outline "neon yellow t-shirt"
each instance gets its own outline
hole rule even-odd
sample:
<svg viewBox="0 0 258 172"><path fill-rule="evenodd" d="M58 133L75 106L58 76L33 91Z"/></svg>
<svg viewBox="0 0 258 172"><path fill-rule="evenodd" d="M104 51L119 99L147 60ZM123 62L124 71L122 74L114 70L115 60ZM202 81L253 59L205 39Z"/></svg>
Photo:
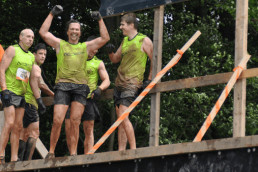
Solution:
<svg viewBox="0 0 258 172"><path fill-rule="evenodd" d="M95 55L92 59L87 61L87 66L86 70L88 78L88 85L90 89L90 93L89 93L87 98L90 98L91 96L92 91L94 91L97 87L99 76L98 70L99 66L102 61L103 60L99 60Z"/></svg>
<svg viewBox="0 0 258 172"><path fill-rule="evenodd" d="M57 74L56 78L55 83L64 82L66 82L78 84L87 84L86 66L86 62L88 57L86 44L85 43L71 44L61 39L60 44L60 50L58 54L57 55Z"/></svg>
<svg viewBox="0 0 258 172"><path fill-rule="evenodd" d="M25 94L25 99L26 103L27 103L34 105L38 110L38 105L35 97L34 96L33 92L30 85L30 82L28 82L27 91ZM39 91L40 93L40 90Z"/></svg>
<svg viewBox="0 0 258 172"><path fill-rule="evenodd" d="M118 87L120 87L128 89L132 89L134 90L141 87L144 76L145 69L147 60L147 54L141 50L142 45L143 43L143 39L147 36L140 33L138 33L136 37L131 40L128 39L128 37L125 37L122 43L122 57L120 65L118 69L117 70L118 74L116 78L115 85Z"/></svg>
<svg viewBox="0 0 258 172"><path fill-rule="evenodd" d="M34 63L35 59L34 55L30 52L25 52L25 51L21 49L19 45L15 45L13 46L15 49L15 55L12 60L12 61L9 66L5 73L7 89L13 92L17 95L22 95L22 96L26 93L27 89L28 82L33 63Z"/></svg>

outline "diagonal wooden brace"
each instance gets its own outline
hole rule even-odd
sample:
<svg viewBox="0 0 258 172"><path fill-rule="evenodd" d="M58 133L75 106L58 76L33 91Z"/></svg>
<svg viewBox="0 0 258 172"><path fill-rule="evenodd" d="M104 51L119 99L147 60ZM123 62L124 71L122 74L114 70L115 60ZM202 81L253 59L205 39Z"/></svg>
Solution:
<svg viewBox="0 0 258 172"><path fill-rule="evenodd" d="M234 69L234 72L231 77L216 103L212 109L210 113L206 119L198 133L194 139L193 142L196 142L201 141L204 135L210 126L212 122L217 114L221 107L228 95L231 90L242 72L244 67L250 58L251 57L250 55L246 55L240 62L238 66Z"/></svg>

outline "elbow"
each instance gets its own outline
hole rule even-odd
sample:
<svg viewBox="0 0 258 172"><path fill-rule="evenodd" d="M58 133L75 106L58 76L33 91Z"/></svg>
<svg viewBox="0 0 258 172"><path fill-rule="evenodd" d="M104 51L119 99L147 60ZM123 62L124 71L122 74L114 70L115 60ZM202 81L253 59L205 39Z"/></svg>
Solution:
<svg viewBox="0 0 258 172"><path fill-rule="evenodd" d="M43 40L44 39L45 39L46 32L44 32L42 28L39 30L39 34Z"/></svg>
<svg viewBox="0 0 258 172"><path fill-rule="evenodd" d="M43 34L42 27L41 29L40 27L39 34L42 38Z"/></svg>
<svg viewBox="0 0 258 172"><path fill-rule="evenodd" d="M108 77L107 85L107 89L109 87L111 82L110 81Z"/></svg>
<svg viewBox="0 0 258 172"><path fill-rule="evenodd" d="M104 44L106 44L109 40L110 42L110 38L109 35L108 35L104 37Z"/></svg>
<svg viewBox="0 0 258 172"><path fill-rule="evenodd" d="M42 90L46 89L45 88L45 84L39 84L39 88Z"/></svg>
<svg viewBox="0 0 258 172"><path fill-rule="evenodd" d="M112 55L109 55L109 57L110 61L114 64L118 63L120 61L116 60L113 56L112 58ZM113 55L114 55L114 54L113 53Z"/></svg>
<svg viewBox="0 0 258 172"><path fill-rule="evenodd" d="M108 33L107 38L107 42L110 41L110 37Z"/></svg>

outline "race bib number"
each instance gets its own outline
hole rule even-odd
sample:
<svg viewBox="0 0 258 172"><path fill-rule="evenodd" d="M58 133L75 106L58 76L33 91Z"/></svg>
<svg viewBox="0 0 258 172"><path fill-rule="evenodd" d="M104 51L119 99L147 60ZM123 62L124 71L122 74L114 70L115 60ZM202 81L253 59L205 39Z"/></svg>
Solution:
<svg viewBox="0 0 258 172"><path fill-rule="evenodd" d="M28 72L28 71L21 68L18 68L16 74L16 79L19 80L24 81L22 82L28 83L29 78L30 74L30 72Z"/></svg>

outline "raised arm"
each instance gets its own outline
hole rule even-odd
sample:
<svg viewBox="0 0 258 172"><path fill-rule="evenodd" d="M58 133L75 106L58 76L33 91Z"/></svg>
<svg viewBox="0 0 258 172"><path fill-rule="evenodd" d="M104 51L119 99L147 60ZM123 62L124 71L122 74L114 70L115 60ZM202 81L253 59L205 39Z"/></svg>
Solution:
<svg viewBox="0 0 258 172"><path fill-rule="evenodd" d="M43 40L49 45L55 49L56 49L57 53L58 53L60 45L60 39L56 37L51 33L49 31L52 21L55 15L61 14L60 13L64 10L63 9L60 5L56 5L51 11L50 13L45 20L41 27L39 31L39 33Z"/></svg>
<svg viewBox="0 0 258 172"><path fill-rule="evenodd" d="M95 11L93 12L92 13L92 17L94 20L98 20L99 26L100 37L97 38L91 41L87 42L86 43L87 47L87 51L89 52L92 51L97 50L106 44L110 39L108 31L104 22L99 12Z"/></svg>
<svg viewBox="0 0 258 172"><path fill-rule="evenodd" d="M9 66L12 61L12 60L15 55L15 50L13 46L11 46L7 48L2 58L2 60L0 64L0 81L1 89L3 90L8 89L6 85L5 71L7 70Z"/></svg>
<svg viewBox="0 0 258 172"><path fill-rule="evenodd" d="M152 80L152 70L153 66L152 68L153 64L152 62L153 52L153 44L151 40L149 40L151 39L147 37L145 38L144 38L143 42L142 49L148 56L150 60L150 69L148 77L148 80Z"/></svg>

